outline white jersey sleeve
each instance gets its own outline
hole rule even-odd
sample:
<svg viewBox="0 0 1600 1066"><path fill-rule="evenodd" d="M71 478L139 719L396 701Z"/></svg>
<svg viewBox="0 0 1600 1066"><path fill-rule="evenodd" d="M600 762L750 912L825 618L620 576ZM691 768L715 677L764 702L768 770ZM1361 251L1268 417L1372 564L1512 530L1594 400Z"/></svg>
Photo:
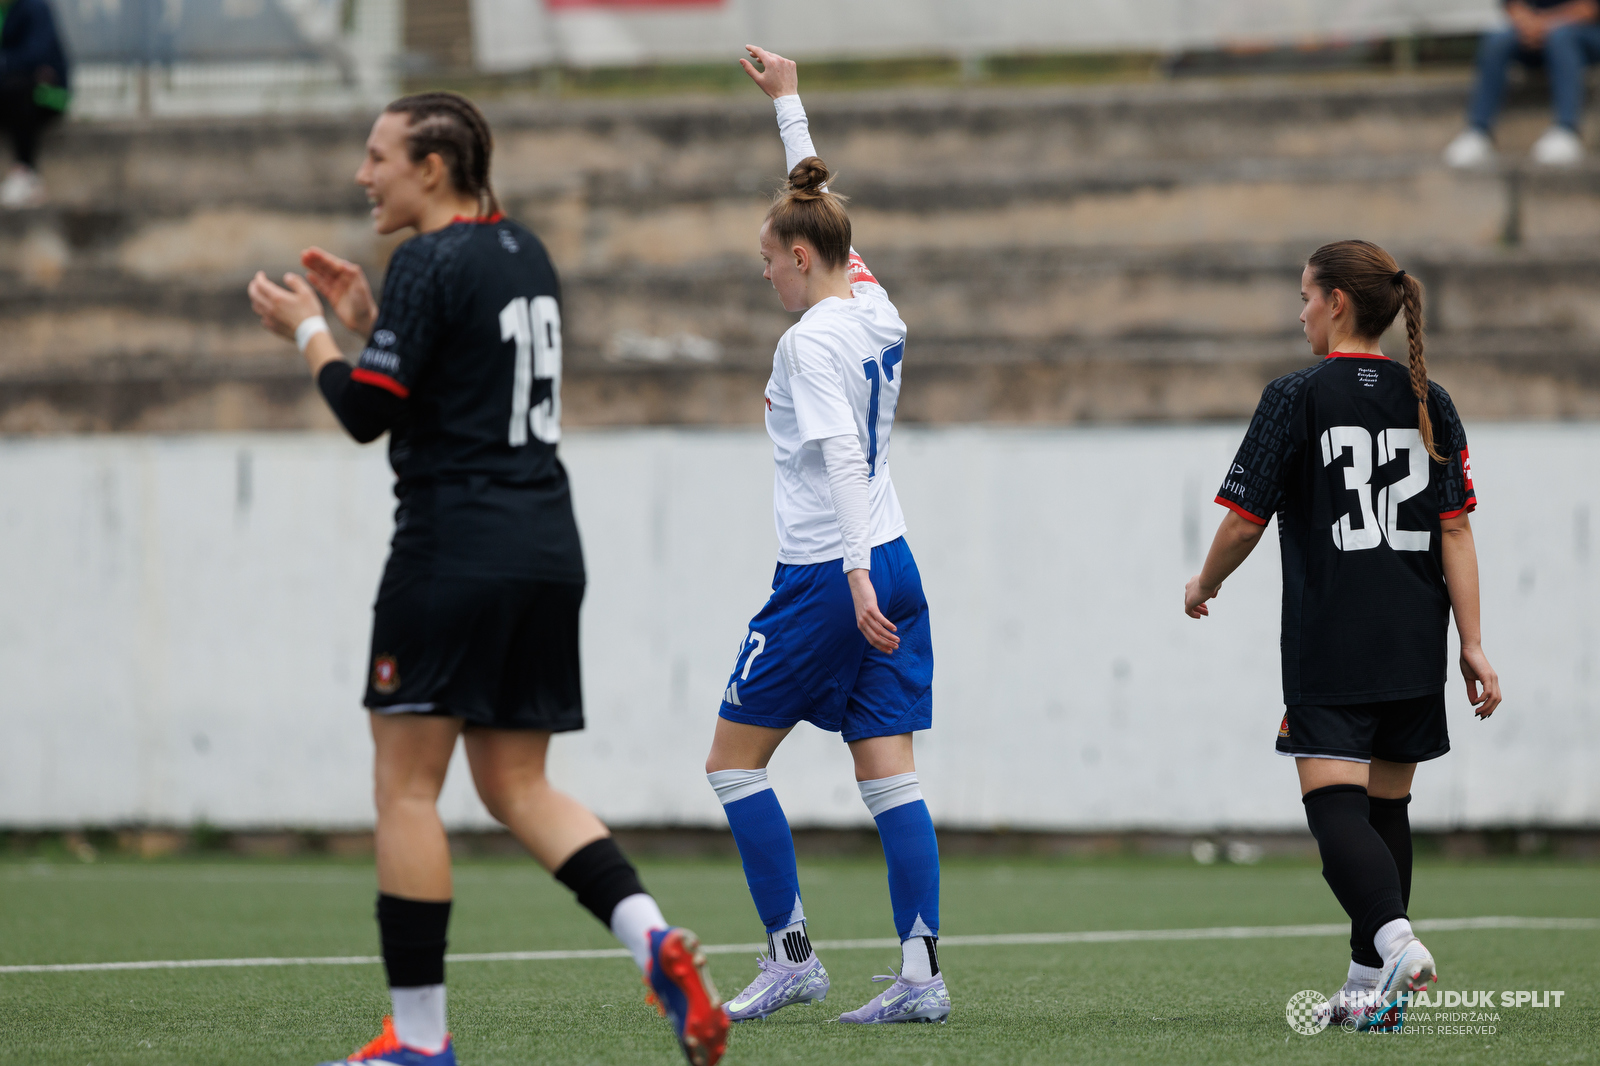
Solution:
<svg viewBox="0 0 1600 1066"><path fill-rule="evenodd" d="M813 337L807 337L797 329L783 339L788 349L789 386L801 443L805 444L841 435L857 433L857 420L841 374L839 359Z"/></svg>
<svg viewBox="0 0 1600 1066"><path fill-rule="evenodd" d="M841 535L844 570L871 569L871 509L869 483L865 461L857 434L852 433L820 440L833 508Z"/></svg>

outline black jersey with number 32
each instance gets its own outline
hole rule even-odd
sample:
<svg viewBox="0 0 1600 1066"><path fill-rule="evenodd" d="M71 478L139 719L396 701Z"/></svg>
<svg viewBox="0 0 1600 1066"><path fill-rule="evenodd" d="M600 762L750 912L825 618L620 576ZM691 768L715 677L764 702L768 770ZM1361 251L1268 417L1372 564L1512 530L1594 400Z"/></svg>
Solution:
<svg viewBox="0 0 1600 1066"><path fill-rule="evenodd" d="M463 220L406 241L392 255L373 332L350 380L383 389L405 400L406 414L390 431L390 460L397 478L396 557L406 556L433 571L582 581L583 564L565 471L558 458L562 348L558 279L542 243L527 229L498 215L484 220Z"/></svg>
<svg viewBox="0 0 1600 1066"><path fill-rule="evenodd" d="M1465 434L1453 404L1443 387L1431 382L1428 405L1436 450L1447 462L1433 462L1423 447L1408 367L1383 357L1334 354L1317 364L1273 381L1267 388L1216 501L1262 526L1277 514L1284 584L1281 640L1284 698L1287 705L1368 703L1441 692L1445 683L1449 602L1442 569L1441 520L1472 511L1476 506Z"/></svg>

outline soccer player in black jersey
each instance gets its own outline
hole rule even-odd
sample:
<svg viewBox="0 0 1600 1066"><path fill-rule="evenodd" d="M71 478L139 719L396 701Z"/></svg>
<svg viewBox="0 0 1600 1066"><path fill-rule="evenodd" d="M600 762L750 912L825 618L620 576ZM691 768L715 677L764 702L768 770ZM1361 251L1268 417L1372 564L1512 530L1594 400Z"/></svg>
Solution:
<svg viewBox="0 0 1600 1066"><path fill-rule="evenodd" d="M692 932L668 925L603 824L576 800L552 789L543 772L550 735L583 727L577 628L586 575L565 472L560 460L561 290L539 238L501 214L489 184L490 132L477 107L454 93L427 93L396 100L375 122L356 181L367 191L377 232L418 231L393 253L377 303L359 267L315 248L302 255L308 278L289 273L280 287L258 272L248 290L265 328L297 342L324 397L348 433L364 444L387 432L398 502L392 548L376 601L366 705L376 746L378 923L394 1009L380 1037L342 1062L453 1066L456 1057L445 1025L444 958L451 893L450 850L435 806L457 738L463 741L476 788L486 807L631 951L692 1064L711 1066L722 1054L728 1024ZM370 338L354 366L343 359L326 327L318 292L329 299L342 322Z"/></svg>
<svg viewBox="0 0 1600 1066"><path fill-rule="evenodd" d="M1201 572L1185 588L1185 611L1196 618L1209 614L1206 604L1254 548L1271 516L1278 516L1283 579L1281 652L1285 709L1276 750L1296 760L1306 814L1323 860L1323 875L1352 920L1352 959L1346 984L1327 1006L1329 1019L1362 1029L1402 1024L1401 993L1422 989L1436 977L1435 963L1406 920L1413 860L1407 807L1416 764L1449 751L1445 711L1448 620L1453 608L1461 647L1460 667L1475 714L1486 720L1501 702L1500 684L1481 647L1477 560L1468 514L1477 506L1465 433L1447 392L1426 377L1421 285L1377 245L1353 240L1326 245L1312 254L1302 276L1302 324L1319 363L1269 383L1216 502L1228 508ZM1379 338L1403 309L1408 327L1409 364L1391 361L1380 352Z"/></svg>

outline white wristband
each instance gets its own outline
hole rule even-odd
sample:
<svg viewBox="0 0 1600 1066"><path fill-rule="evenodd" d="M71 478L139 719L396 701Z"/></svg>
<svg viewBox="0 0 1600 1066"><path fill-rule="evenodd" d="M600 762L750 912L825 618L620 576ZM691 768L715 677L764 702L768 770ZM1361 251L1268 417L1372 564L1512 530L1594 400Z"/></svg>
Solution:
<svg viewBox="0 0 1600 1066"><path fill-rule="evenodd" d="M295 334L295 340L299 351L304 354L312 337L320 333L330 332L325 316L315 315L302 321L296 329Z"/></svg>

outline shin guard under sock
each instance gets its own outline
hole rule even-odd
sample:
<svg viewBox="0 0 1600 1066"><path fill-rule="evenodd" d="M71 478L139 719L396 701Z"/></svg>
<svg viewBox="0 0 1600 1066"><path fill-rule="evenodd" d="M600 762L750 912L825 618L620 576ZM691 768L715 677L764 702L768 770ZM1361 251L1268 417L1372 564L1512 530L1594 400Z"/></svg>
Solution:
<svg viewBox="0 0 1600 1066"><path fill-rule="evenodd" d="M553 875L557 880L574 892L580 905L589 910L603 924L610 928L614 911L619 903L630 896L646 894L635 869L610 836L592 842L571 855Z"/></svg>
<svg viewBox="0 0 1600 1066"><path fill-rule="evenodd" d="M446 937L451 907L451 901L421 901L380 893L377 898L376 917L379 925L383 959L390 987L413 987L443 984L444 980L444 959L447 941Z"/></svg>
<svg viewBox="0 0 1600 1066"><path fill-rule="evenodd" d="M790 827L773 790L768 787L725 804L724 809L738 848L751 896L768 934L778 933L805 919L799 891L796 860Z"/></svg>
<svg viewBox="0 0 1600 1066"><path fill-rule="evenodd" d="M575 893L578 902L606 926L628 950L641 970L647 973L650 959L649 930L667 927L656 902L643 888L635 869L612 838L606 837L579 848L553 875Z"/></svg>
<svg viewBox="0 0 1600 1066"><path fill-rule="evenodd" d="M915 772L872 781L857 782L877 825L888 868L888 879L896 929L902 943L914 937L937 938L939 928L940 869L936 834L925 802L921 795Z"/></svg>
<svg viewBox="0 0 1600 1066"><path fill-rule="evenodd" d="M1373 797L1369 795L1369 823L1383 840L1395 861L1400 880L1402 905L1408 910L1413 868L1413 852L1408 807L1411 797L1391 798ZM1370 938L1363 944L1359 942L1359 931L1352 924L1352 961L1367 967L1382 967L1382 958Z"/></svg>
<svg viewBox="0 0 1600 1066"><path fill-rule="evenodd" d="M444 960L451 903L447 901L421 901L379 893L375 912L379 925L383 959L390 987L396 1036L403 1044L433 1053L442 1048L447 1037L445 1010Z"/></svg>
<svg viewBox="0 0 1600 1066"><path fill-rule="evenodd" d="M1392 920L1406 917L1397 863L1382 838L1370 823L1367 791L1359 785L1334 785L1312 790L1303 797L1309 827L1317 841L1323 864L1323 876L1353 923L1352 956L1372 943L1377 930Z"/></svg>

